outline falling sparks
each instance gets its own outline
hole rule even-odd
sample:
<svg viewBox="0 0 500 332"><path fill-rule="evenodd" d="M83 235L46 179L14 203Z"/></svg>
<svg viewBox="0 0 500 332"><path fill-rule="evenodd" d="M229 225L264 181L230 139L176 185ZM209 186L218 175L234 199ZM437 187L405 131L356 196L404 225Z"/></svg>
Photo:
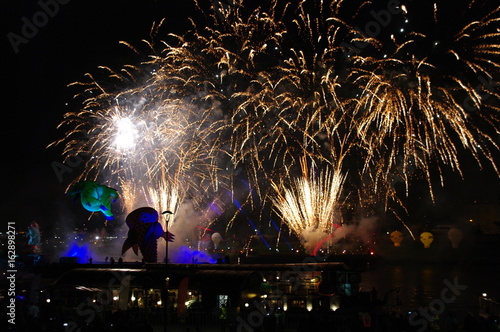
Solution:
<svg viewBox="0 0 500 332"><path fill-rule="evenodd" d="M422 170L432 194L433 178L437 174L443 184L443 168L448 167L460 173L462 150L470 153L482 167L485 160L498 172L495 154L499 149L494 136L500 134L497 80L499 68L500 37L498 8L457 29L448 43L437 42L424 32L412 31L408 24L415 9L410 3L389 13L391 22L404 22L404 28L380 26L376 34L368 28L365 17L382 10L367 0L348 6L342 1L301 3L294 5L276 0L252 10L239 0L228 6L213 5L208 9L196 2L204 17L182 35L168 34L158 40L163 24L154 24L152 40L145 43L149 58L139 64L126 66L119 72L103 66L104 80L88 74L88 81L73 84L81 88L83 109L67 114L62 124L71 127L60 143L65 144L64 154L68 157L81 154L91 156L80 178L111 177L133 196L132 191L142 192L150 200L182 203L186 197L209 201L222 190L234 191L234 184L243 178L265 204L274 204L276 212L300 238L306 229L328 234L346 184L354 190L362 208L367 197L382 197L386 209L390 202L400 202L393 187L396 181L405 182L408 192L415 170ZM298 156L302 156L329 171L316 172L303 167ZM444 24L437 1L430 10L436 26ZM125 43L138 54L146 52Z"/></svg>
<svg viewBox="0 0 500 332"><path fill-rule="evenodd" d="M340 225L342 221L340 211L340 207L342 204L342 189L345 178L340 172L326 169L318 175L315 171L308 168L305 158L302 159L302 173L299 177L288 179L281 179L279 185L273 182L272 185L275 191L273 198L274 207L277 213L286 224L302 242L307 252L311 253L318 243L332 233L336 225Z"/></svg>

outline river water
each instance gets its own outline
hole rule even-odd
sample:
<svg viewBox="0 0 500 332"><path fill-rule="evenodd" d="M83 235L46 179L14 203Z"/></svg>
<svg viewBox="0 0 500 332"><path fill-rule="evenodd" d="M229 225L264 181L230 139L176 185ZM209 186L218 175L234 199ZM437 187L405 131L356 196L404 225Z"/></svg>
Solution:
<svg viewBox="0 0 500 332"><path fill-rule="evenodd" d="M420 308L428 308L433 306L436 311L451 312L463 317L467 312L478 313L479 305L479 299L484 292L489 297L498 299L500 295L500 264L493 262L469 263L442 263L436 262L432 263L418 262L383 262L361 274L361 290L368 291L375 289L380 300L386 300L394 311L399 313L416 311Z"/></svg>

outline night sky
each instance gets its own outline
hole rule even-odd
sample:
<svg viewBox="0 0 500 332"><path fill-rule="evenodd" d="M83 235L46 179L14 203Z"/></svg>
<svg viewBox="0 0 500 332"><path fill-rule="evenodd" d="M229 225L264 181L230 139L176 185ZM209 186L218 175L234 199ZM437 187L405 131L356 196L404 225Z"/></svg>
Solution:
<svg viewBox="0 0 500 332"><path fill-rule="evenodd" d="M2 45L6 82L3 92L3 115L2 148L4 164L0 186L7 189L2 192L1 211L4 221L15 220L25 227L32 220L38 220L42 225L50 223L52 218L69 204L73 204L63 192L79 170L75 168L74 174L65 173L61 183L53 170L54 163L63 163L60 147L46 148L50 143L63 137L65 131L55 129L61 121L64 113L77 110L72 106L73 95L77 90L66 87L71 83L83 79L86 72L95 72L99 65L119 66L133 61L133 53L118 43L123 40L137 45L143 37L147 39L153 22L165 17L173 32L183 32L187 20L177 18L186 18L192 10L190 3L180 2L140 1L70 1L54 10L55 14L38 31L34 36L19 44L17 53L8 37L9 32L23 37L24 17L31 21L42 9L37 1L14 1L6 5L2 11L3 36Z"/></svg>
<svg viewBox="0 0 500 332"><path fill-rule="evenodd" d="M64 193L66 187L76 174L65 174L61 183L52 169L53 162L62 162L60 147L46 149L51 142L64 136L64 132L56 129L64 113L75 110L71 101L75 90L68 88L67 84L83 79L85 72L95 73L99 64L117 68L136 59L132 52L117 42L124 40L136 46L143 37L147 39L152 22L165 17L168 29L175 33L182 33L188 24L187 18L192 15L193 6L190 1L155 1L151 0L131 1L92 1L73 0L61 5L33 37L27 38L27 42L18 45L17 53L7 37L9 33L22 34L23 17L31 21L42 8L36 1L17 0L4 3L2 11L2 58L6 74L2 86L2 155L3 165L1 177L2 198L1 205L2 224L12 220L18 222L18 229L27 226L31 220L38 220L42 227L48 227L60 213L74 213L79 211ZM500 180L490 167L480 172L472 160L464 159L465 180L461 180L458 174L450 174L447 178L448 185L444 190L437 188L436 192L438 201L434 205L425 197L421 202L421 209L435 218L446 218L450 211L473 199L481 199L499 203L500 195Z"/></svg>

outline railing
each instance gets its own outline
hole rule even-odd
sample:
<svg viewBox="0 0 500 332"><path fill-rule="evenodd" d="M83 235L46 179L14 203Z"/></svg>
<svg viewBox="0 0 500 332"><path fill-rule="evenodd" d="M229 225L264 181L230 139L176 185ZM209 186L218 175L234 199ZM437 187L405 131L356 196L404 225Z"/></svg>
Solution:
<svg viewBox="0 0 500 332"><path fill-rule="evenodd" d="M483 296L479 298L479 314L484 317L487 318L491 316L500 316L500 303L496 302L491 299L484 296Z"/></svg>

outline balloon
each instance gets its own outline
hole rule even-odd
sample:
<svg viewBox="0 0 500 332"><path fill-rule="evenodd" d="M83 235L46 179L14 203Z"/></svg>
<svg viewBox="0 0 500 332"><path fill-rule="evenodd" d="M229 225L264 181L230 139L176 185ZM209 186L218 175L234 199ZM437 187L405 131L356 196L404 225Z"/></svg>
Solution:
<svg viewBox="0 0 500 332"><path fill-rule="evenodd" d="M424 244L424 248L430 248L430 244L433 242L434 238L432 233L428 232L422 232L420 236L420 241Z"/></svg>
<svg viewBox="0 0 500 332"><path fill-rule="evenodd" d="M455 227L454 227L450 229L447 234L448 238L452 244L452 248L456 249L457 248L458 248L461 241L462 241L463 235L462 231L459 229Z"/></svg>
<svg viewBox="0 0 500 332"><path fill-rule="evenodd" d="M212 234L211 238L213 243L214 243L216 249L219 245L222 240L221 234L217 232L216 232Z"/></svg>
<svg viewBox="0 0 500 332"><path fill-rule="evenodd" d="M126 223L129 228L128 236L123 245L122 250L122 255L131 247L136 255L138 255L139 248L146 262L157 262L157 239L161 237L170 242L174 241L174 235L169 232L164 231L161 224L158 222L159 216L158 212L154 208L148 207L142 207L131 212L126 218Z"/></svg>
<svg viewBox="0 0 500 332"><path fill-rule="evenodd" d="M101 211L107 219L105 220L110 220L115 219L111 210L111 202L115 202L118 197L118 194L116 190L103 185L101 185L93 181L83 181L76 184L67 192L73 197L80 193L81 205L87 210L91 212L96 212Z"/></svg>
<svg viewBox="0 0 500 332"><path fill-rule="evenodd" d="M392 242L393 242L395 247L399 247L401 244L403 238L403 234L399 231L392 231L394 232L390 233L390 238Z"/></svg>

